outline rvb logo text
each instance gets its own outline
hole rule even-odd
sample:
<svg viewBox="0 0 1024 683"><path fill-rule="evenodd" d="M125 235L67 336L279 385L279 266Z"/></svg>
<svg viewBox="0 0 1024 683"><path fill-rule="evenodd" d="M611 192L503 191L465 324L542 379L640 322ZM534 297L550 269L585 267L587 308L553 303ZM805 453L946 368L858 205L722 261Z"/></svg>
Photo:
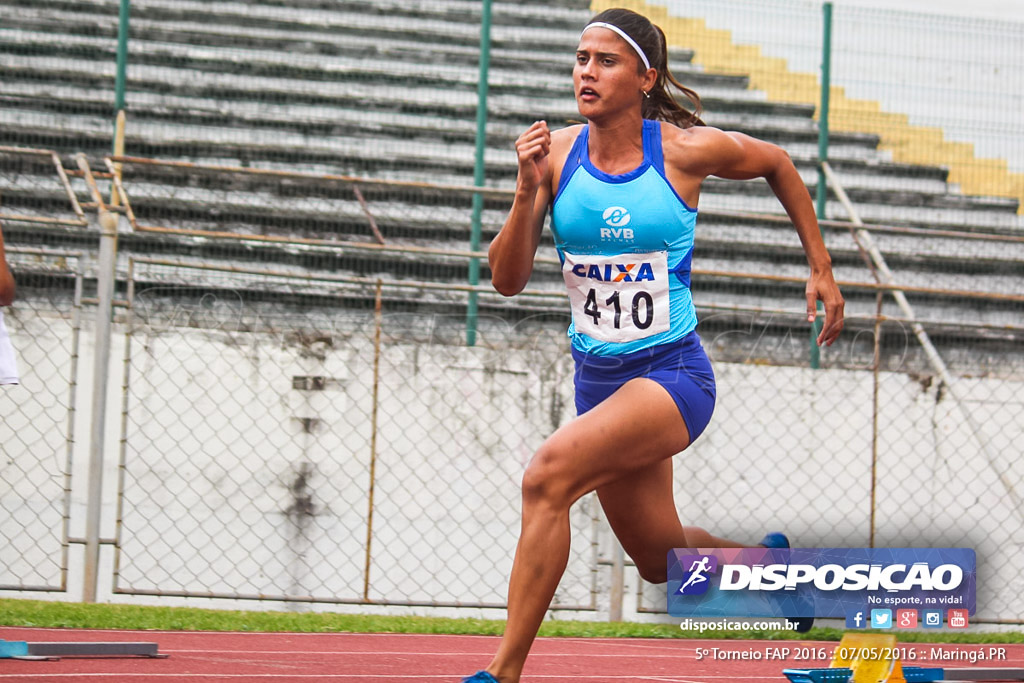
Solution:
<svg viewBox="0 0 1024 683"><path fill-rule="evenodd" d="M634 237L634 231L630 228L600 228L600 235L601 239L608 240L613 239L632 240Z"/></svg>

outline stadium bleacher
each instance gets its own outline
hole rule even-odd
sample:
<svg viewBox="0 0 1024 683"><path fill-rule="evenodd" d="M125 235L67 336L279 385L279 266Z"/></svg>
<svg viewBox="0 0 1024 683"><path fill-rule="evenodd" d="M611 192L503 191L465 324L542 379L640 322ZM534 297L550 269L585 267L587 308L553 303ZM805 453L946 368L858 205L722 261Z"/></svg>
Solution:
<svg viewBox="0 0 1024 683"><path fill-rule="evenodd" d="M366 211L388 245L466 250L470 243L469 194L425 188L422 182L467 187L473 179L480 3L471 0L334 2L184 2L177 0L136 0L132 5L125 154L129 156L299 174L290 178L138 164L125 166L125 186L140 222L164 227L365 243L375 239ZM947 183L945 169L893 163L871 134L833 133L829 160L865 221L894 227L875 236L900 284L925 288L969 274L977 291L1020 293L1024 243L980 240L979 235L1020 235L1016 200L962 195ZM97 170L111 150L118 1L4 0L0 38L0 127L3 146L53 149L64 159L83 152ZM571 92L571 53L590 11L580 0L495 2L486 153L486 187L508 190L515 182L514 137L531 122L544 117L554 128L578 118ZM702 270L801 277L807 269L792 227L757 215L782 212L765 183L710 180L704 185L694 267ZM273 242L244 250L232 243L138 232L122 235L121 254L166 255L226 262L249 262L323 272L465 282L464 257L340 250L319 246L299 251ZM749 133L786 147L812 191L817 180L817 129L811 106L768 102L740 76L708 74L690 62L691 52L675 47L669 54L676 77L703 95L708 124ZM52 181L52 167L0 153L0 209L43 216L68 213L67 199ZM748 310L802 309L801 284L729 277L706 277L695 281L697 305ZM1014 306L973 300L953 293L930 292L914 298L922 319L1002 326L1017 324ZM14 222L4 227L11 245L95 249L95 235L87 230ZM839 280L870 283L873 278L846 226L824 226ZM564 305L554 299L514 308L497 299L483 302L484 310L510 316L546 310L564 318ZM509 205L507 195L486 197L482 219L484 245L499 228ZM847 289L848 314L874 314L875 292ZM556 291L561 279L554 264L540 263L530 288ZM366 183L359 198L350 184L320 177L329 173L402 184ZM770 316L773 334L785 335L801 321ZM832 198L829 218L847 220L845 209ZM994 334L981 328L962 342L968 346ZM964 234L962 238L930 235L916 228ZM720 308L713 324L735 324Z"/></svg>

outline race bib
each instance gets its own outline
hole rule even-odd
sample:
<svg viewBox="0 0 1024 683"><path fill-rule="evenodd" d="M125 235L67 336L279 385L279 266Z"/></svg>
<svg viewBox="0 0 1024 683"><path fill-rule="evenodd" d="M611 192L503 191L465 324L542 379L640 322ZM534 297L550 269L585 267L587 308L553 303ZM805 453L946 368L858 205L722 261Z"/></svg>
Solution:
<svg viewBox="0 0 1024 683"><path fill-rule="evenodd" d="M627 342L645 338L668 330L670 325L669 292L669 277L666 251L639 254L603 255L576 255L566 252L562 272L568 291L575 330L596 340L610 342Z"/></svg>

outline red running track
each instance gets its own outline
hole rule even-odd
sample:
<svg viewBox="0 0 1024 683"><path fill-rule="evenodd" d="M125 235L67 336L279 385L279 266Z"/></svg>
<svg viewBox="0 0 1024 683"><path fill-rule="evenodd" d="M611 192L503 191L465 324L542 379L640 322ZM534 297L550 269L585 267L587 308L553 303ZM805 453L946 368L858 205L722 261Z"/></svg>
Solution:
<svg viewBox="0 0 1024 683"><path fill-rule="evenodd" d="M487 664L497 645L497 637L404 634L163 632L159 631L97 631L0 627L0 639L36 642L73 641L126 642L155 642L167 659L66 657L58 661L23 661L0 658L0 683L67 683L71 681L93 683L186 683L242 681L294 683L383 683L389 681L432 681L454 683ZM534 647L522 683L654 681L664 683L785 682L781 670L788 667L827 667L835 642L623 639L540 638ZM918 645L910 645L916 661L903 661L907 665L971 668L978 666L1024 667L1024 645ZM994 655L996 659L970 662L971 652ZM788 658L768 660L768 656L784 653L776 648L789 648ZM934 661L936 649L949 654L952 660ZM992 648L1005 648L1005 658L1001 658Z"/></svg>

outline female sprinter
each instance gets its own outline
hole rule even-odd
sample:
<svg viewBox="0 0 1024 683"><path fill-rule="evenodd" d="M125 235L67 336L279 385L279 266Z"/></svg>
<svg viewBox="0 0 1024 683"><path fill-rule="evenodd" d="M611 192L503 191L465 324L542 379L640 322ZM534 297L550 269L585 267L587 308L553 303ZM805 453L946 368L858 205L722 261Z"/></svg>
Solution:
<svg viewBox="0 0 1024 683"><path fill-rule="evenodd" d="M522 527L510 579L506 628L497 653L486 669L463 681L477 683L517 683L530 648L568 561L571 504L595 489L612 529L646 581L666 582L668 551L674 547L737 547L744 545L711 536L702 529L681 526L673 497L672 456L686 449L708 425L715 399L714 376L695 329L697 323L688 283L699 190L708 175L737 180L765 177L796 227L811 269L806 288L807 320L814 321L816 300L825 302L825 321L817 343L832 345L843 327L843 299L833 277L830 258L820 236L810 196L788 155L773 144L706 126L676 102L666 89L669 83L683 91L699 109L699 99L668 74L665 35L645 17L627 10L612 9L595 16L581 34L572 78L579 112L589 122L553 132L540 120L517 139L518 177L512 211L488 250L493 286L505 296L515 295L528 283L546 212L552 210L552 229L569 293L572 321L569 332L575 365L577 417L548 438L529 462L522 481ZM788 545L782 534L769 534L761 545Z"/></svg>

